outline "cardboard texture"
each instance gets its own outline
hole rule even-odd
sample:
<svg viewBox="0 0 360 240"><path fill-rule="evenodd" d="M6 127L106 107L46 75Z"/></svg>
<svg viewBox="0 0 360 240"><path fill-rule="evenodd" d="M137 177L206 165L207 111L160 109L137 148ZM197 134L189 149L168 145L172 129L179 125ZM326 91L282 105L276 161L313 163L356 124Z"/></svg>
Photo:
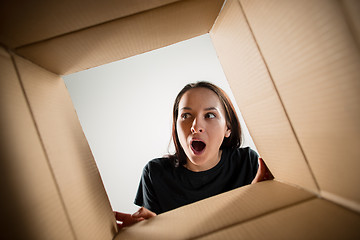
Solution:
<svg viewBox="0 0 360 240"><path fill-rule="evenodd" d="M54 38L25 46L17 49L17 53L33 61L47 69L58 74L68 74L142 53L207 33L212 26L222 5L222 1L216 0L196 0L192 1L181 1L158 8L118 19Z"/></svg>
<svg viewBox="0 0 360 240"><path fill-rule="evenodd" d="M242 239L268 238L273 239L320 239L325 238L358 239L360 223L359 159L360 155L360 35L359 2L351 0L288 1L282 0L228 0L224 6L222 0L85 1L59 2L50 0L35 4L20 0L0 4L0 93L1 159L0 163L2 234L7 239ZM275 180L248 186L173 210L123 230L118 235L114 217L97 168L64 84L59 74L67 74L118 60L194 37L209 32L228 81L259 152L275 177Z"/></svg>
<svg viewBox="0 0 360 240"><path fill-rule="evenodd" d="M282 2L280 8L278 1L269 1L265 4L261 1L242 1L243 7L257 42L271 73L275 85L281 98L301 147L320 187L321 192L333 194L344 198L343 204L349 203L349 207L352 207L360 211L360 191L358 187L354 188L354 183L360 183L360 176L357 171L360 167L360 161L353 161L360 158L360 152L358 148L360 144L360 73L360 56L357 44L344 18L344 14L337 1Z"/></svg>
<svg viewBox="0 0 360 240"><path fill-rule="evenodd" d="M75 237L60 195L59 190L46 154L35 123L20 81L19 80L16 69L10 56L3 48L0 48L0 112L1 110L0 119L1 133L0 137L1 149L0 173L1 191L1 239L8 239L31 239L75 239Z"/></svg>
<svg viewBox="0 0 360 240"><path fill-rule="evenodd" d="M279 96L263 58L259 51L255 40L244 16L240 3L237 1L228 1L219 16L211 32L211 36L228 81L230 85L247 126L259 152L269 167L276 178L305 188L317 193L318 191L314 178L305 160L304 155L295 135Z"/></svg>
<svg viewBox="0 0 360 240"><path fill-rule="evenodd" d="M160 215L148 221L138 223L135 227L131 227L121 232L114 240L129 239L190 239L195 238L209 234L235 224L239 224L285 207L315 198L316 196L308 192L274 181L267 181L252 186L250 185L207 199L174 210ZM265 200L263 196L267 196Z"/></svg>
<svg viewBox="0 0 360 240"><path fill-rule="evenodd" d="M343 7L345 18L354 36L354 37L357 41L358 46L360 49L360 16L359 11L360 13L360 2L356 0L342 0L341 3Z"/></svg>
<svg viewBox="0 0 360 240"><path fill-rule="evenodd" d="M46 153L56 181L67 212L73 228L77 239L110 239L116 231L110 205L97 168L89 147L77 118L64 82L60 77L41 68L20 57L15 56L15 61L24 90L42 141L44 142L44 150ZM87 231L90 227L93 231Z"/></svg>
<svg viewBox="0 0 360 240"><path fill-rule="evenodd" d="M123 0L119 1L115 0L102 1L100 5L97 0L79 0L75 1L67 0L61 2L54 0L43 0L34 2L22 1L1 1L0 6L0 40L1 42L11 48L15 48L68 34L79 30L98 25L121 18L153 9L178 1L179 0Z"/></svg>
<svg viewBox="0 0 360 240"><path fill-rule="evenodd" d="M359 215L352 212L327 201L319 199L314 199L267 214L242 224L239 224L206 236L202 237L196 239L246 239L261 239L265 237L268 239L360 239L359 227L360 223Z"/></svg>

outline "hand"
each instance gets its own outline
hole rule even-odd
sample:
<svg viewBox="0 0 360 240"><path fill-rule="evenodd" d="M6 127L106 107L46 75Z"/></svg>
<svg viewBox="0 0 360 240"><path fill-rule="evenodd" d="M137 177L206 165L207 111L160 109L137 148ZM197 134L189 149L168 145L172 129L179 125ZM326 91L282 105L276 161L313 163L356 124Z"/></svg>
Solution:
<svg viewBox="0 0 360 240"><path fill-rule="evenodd" d="M274 178L270 171L267 167L262 158L259 158L259 167L257 173L255 177L251 183L252 184L263 181L267 180L271 180L274 179Z"/></svg>
<svg viewBox="0 0 360 240"><path fill-rule="evenodd" d="M141 207L138 211L131 215L132 214L128 214L114 211L115 216L116 220L120 222L121 223L117 223L118 227L119 230L123 228L123 227L127 227L132 225L136 223L152 217L156 216L156 214L149 210L143 207Z"/></svg>

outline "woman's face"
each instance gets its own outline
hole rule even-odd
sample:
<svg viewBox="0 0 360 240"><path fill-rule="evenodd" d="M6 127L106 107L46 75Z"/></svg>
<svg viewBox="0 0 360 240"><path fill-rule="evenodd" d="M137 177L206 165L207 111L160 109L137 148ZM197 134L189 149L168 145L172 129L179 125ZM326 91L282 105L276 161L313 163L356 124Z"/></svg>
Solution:
<svg viewBox="0 0 360 240"><path fill-rule="evenodd" d="M183 149L187 156L187 163L186 167L193 171L204 171L213 167L219 162L221 155L220 147L223 141L224 137L229 137L231 132L226 123L225 111L217 95L209 89L205 88L194 88L185 93L180 100L179 105L178 117L176 122L178 138Z"/></svg>

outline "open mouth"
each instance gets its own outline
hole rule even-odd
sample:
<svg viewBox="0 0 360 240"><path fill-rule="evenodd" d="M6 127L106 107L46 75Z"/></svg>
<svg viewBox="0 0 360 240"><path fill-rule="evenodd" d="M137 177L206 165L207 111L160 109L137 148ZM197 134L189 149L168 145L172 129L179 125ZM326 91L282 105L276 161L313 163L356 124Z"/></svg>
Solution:
<svg viewBox="0 0 360 240"><path fill-rule="evenodd" d="M206 145L203 141L197 140L195 140L191 142L191 148L195 154L198 154L203 153L201 152L205 149Z"/></svg>

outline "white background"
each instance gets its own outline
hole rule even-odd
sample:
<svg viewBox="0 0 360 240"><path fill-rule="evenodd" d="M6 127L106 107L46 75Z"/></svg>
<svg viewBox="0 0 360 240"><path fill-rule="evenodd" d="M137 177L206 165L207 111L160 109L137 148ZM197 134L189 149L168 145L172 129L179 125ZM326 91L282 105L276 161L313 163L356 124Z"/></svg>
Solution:
<svg viewBox="0 0 360 240"><path fill-rule="evenodd" d="M254 145L243 121L217 57L209 35L204 35L153 51L63 77L100 172L106 190L111 204L114 210L132 213L139 208L133 204L143 167L149 160L168 154L168 148L171 137L172 106L177 94L187 83L205 80L214 83L226 91L232 100L239 116L245 140L243 146L249 146L256 150Z"/></svg>

